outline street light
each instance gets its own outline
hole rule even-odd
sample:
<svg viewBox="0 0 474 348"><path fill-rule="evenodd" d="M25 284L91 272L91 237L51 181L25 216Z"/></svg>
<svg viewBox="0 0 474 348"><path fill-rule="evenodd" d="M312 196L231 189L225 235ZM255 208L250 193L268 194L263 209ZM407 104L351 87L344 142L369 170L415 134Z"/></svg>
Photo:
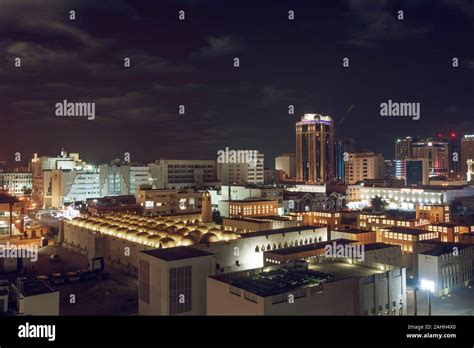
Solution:
<svg viewBox="0 0 474 348"><path fill-rule="evenodd" d="M421 279L421 284L420 288L423 290L424 290L428 291L428 315L431 316L431 293L435 291L435 285L434 281L429 280L425 279Z"/></svg>

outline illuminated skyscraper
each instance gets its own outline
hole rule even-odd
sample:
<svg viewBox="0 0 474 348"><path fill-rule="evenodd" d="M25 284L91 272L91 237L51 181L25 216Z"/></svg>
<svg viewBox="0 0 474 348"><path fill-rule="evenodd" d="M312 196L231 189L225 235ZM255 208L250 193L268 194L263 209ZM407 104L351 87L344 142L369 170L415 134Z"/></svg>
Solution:
<svg viewBox="0 0 474 348"><path fill-rule="evenodd" d="M403 160L412 156L412 144L415 140L411 137L406 137L402 139L397 139L396 143L395 144L395 159L398 160Z"/></svg>
<svg viewBox="0 0 474 348"><path fill-rule="evenodd" d="M356 144L354 139L350 138L346 138L342 139L337 139L335 142L335 178L338 180L345 180L345 163L348 159L348 154L356 152Z"/></svg>
<svg viewBox="0 0 474 348"><path fill-rule="evenodd" d="M443 141L439 141L432 139L423 139L412 144L412 158L424 158L428 159L429 167L429 173L430 177L444 175L449 175L449 143Z"/></svg>
<svg viewBox="0 0 474 348"><path fill-rule="evenodd" d="M319 182L324 183L334 178L334 128L331 116L324 116L317 114L311 114L307 113L302 117L301 121L296 123L296 176L298 180L309 182Z"/></svg>

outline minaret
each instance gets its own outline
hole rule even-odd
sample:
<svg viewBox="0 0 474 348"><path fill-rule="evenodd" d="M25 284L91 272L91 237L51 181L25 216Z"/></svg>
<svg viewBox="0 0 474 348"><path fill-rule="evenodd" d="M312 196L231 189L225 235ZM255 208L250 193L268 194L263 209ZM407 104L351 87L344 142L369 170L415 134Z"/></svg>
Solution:
<svg viewBox="0 0 474 348"><path fill-rule="evenodd" d="M203 195L202 200L201 222L205 223L212 222L213 220L212 211L211 198L210 194L207 190Z"/></svg>

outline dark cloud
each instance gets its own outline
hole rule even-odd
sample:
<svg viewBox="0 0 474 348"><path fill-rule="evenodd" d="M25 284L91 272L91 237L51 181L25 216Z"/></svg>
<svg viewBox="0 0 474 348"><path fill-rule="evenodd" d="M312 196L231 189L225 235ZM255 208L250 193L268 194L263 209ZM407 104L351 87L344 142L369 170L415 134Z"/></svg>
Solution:
<svg viewBox="0 0 474 348"><path fill-rule="evenodd" d="M205 46L201 47L199 51L193 54L194 57L208 58L209 57L217 57L232 54L239 52L243 49L243 45L240 39L230 36L214 36L207 38L207 42Z"/></svg>

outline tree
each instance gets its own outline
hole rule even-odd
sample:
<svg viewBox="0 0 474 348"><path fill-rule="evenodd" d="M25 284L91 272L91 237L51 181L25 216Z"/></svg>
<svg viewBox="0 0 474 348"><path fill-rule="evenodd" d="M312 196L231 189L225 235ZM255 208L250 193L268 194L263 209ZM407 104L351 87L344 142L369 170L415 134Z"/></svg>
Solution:
<svg viewBox="0 0 474 348"><path fill-rule="evenodd" d="M374 196L370 201L370 202L372 206L375 211L383 211L387 205L387 202L382 199L382 198L378 196Z"/></svg>

